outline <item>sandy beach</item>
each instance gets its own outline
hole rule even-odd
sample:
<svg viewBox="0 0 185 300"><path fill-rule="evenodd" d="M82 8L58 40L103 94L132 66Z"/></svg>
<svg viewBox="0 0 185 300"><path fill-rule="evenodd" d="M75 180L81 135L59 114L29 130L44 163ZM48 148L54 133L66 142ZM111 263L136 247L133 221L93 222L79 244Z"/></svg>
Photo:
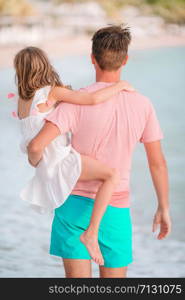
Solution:
<svg viewBox="0 0 185 300"><path fill-rule="evenodd" d="M0 24L0 68L12 67L14 55L21 49L30 45L40 47L46 51L51 59L60 59L66 56L81 55L87 55L91 53L91 37L95 31L110 24L124 24L130 27L132 37L132 41L130 46L130 50L138 50L165 47L185 46L185 26L183 22L179 23L179 19L174 22L167 20L159 14L155 14L153 10L148 9L143 10L142 7L127 4L120 8L115 15L110 15L102 5L97 1L86 1L82 3L75 2L73 3L63 1L61 4L55 5L50 1L34 2L35 13L31 16L17 18L10 15L5 15L1 17Z"/></svg>
<svg viewBox="0 0 185 300"><path fill-rule="evenodd" d="M75 36L65 37L60 37L50 40L42 41L31 45L40 47L46 51L51 59L60 59L66 56L75 55L87 55L91 53L91 36L85 35L79 35ZM166 47L185 46L185 35L179 35L165 34L165 35L146 37L133 37L130 47L130 50L138 50L155 48ZM29 44L21 44L17 45L11 45L1 46L0 51L0 69L14 66L13 65L13 60L14 56L19 50L28 45Z"/></svg>
<svg viewBox="0 0 185 300"><path fill-rule="evenodd" d="M65 3L55 6L48 2L42 1L37 7L37 13L35 16L19 19L4 16L0 22L0 68L6 68L12 66L14 55L21 49L27 46L37 46L45 50L51 59L60 59L66 56L87 55L91 53L91 40L93 33L100 28L107 26L107 24L124 24L130 27L132 37L132 41L130 46L130 50L138 50L165 47L185 46L185 25L181 24L168 22L162 17L153 13L147 13L138 7L130 5L125 6L119 10L117 17L110 17L102 6L98 3L94 1L81 3Z"/></svg>

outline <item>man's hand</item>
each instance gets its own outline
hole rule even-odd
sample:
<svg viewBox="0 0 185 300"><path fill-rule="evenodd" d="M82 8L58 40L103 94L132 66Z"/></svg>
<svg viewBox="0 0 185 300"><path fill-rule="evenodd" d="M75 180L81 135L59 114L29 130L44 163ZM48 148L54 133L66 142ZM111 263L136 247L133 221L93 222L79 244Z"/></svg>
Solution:
<svg viewBox="0 0 185 300"><path fill-rule="evenodd" d="M160 231L157 237L159 240L163 239L168 236L171 231L171 219L169 214L169 210L163 210L159 208L158 208L154 216L153 224L153 228L152 230L154 233L157 229L159 225L160 229Z"/></svg>
<svg viewBox="0 0 185 300"><path fill-rule="evenodd" d="M28 161L31 166L36 168L41 160L39 160L37 164L33 164L31 160L28 158Z"/></svg>
<svg viewBox="0 0 185 300"><path fill-rule="evenodd" d="M43 152L46 146L61 133L57 126L53 124L50 122L46 122L42 129L41 130L35 138L29 143L27 147L28 155L28 160L30 164L34 167L36 167L42 158Z"/></svg>
<svg viewBox="0 0 185 300"><path fill-rule="evenodd" d="M37 166L42 158L43 153L43 149L38 147L37 142L36 143L34 138L28 145L27 148L28 156L28 160L30 164L34 167L38 167Z"/></svg>

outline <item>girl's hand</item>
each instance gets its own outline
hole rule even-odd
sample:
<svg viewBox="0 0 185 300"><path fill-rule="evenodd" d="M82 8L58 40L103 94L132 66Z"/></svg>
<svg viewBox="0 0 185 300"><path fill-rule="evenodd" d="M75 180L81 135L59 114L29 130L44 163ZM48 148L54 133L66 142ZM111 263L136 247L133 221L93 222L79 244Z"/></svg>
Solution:
<svg viewBox="0 0 185 300"><path fill-rule="evenodd" d="M159 208L158 208L154 216L153 224L153 228L152 230L154 233L157 229L159 225L160 229L160 231L157 237L159 240L163 239L168 236L171 231L171 219L168 210L163 210Z"/></svg>
<svg viewBox="0 0 185 300"><path fill-rule="evenodd" d="M135 90L128 82L124 80L120 80L120 83L122 87L122 89L130 92L136 91Z"/></svg>

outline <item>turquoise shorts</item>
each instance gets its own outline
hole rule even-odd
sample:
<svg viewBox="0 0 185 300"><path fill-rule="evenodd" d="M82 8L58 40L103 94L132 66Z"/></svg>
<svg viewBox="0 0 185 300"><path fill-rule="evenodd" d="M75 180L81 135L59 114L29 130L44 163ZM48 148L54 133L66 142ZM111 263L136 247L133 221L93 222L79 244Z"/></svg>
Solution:
<svg viewBox="0 0 185 300"><path fill-rule="evenodd" d="M64 258L73 259L91 259L91 258L84 244L80 240L80 236L88 227L94 203L93 199L76 195L70 195L65 202L65 203L56 209L52 225L51 239L50 250L50 254ZM132 262L132 230L130 212L130 208L120 208L109 205L101 221L99 231L98 241L105 262L104 267L117 268L126 266Z"/></svg>

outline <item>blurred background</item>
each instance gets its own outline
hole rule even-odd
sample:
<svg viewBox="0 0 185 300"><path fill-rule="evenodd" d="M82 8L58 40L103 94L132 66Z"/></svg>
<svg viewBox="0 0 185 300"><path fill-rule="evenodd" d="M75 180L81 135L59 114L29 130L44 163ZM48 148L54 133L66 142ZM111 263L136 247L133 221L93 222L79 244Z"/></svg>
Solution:
<svg viewBox="0 0 185 300"><path fill-rule="evenodd" d="M0 277L64 277L64 272L61 260L48 254L52 216L43 216L36 213L20 200L19 194L21 189L33 174L33 170L28 164L25 156L20 152L19 145L20 137L18 120L14 119L11 114L15 106L14 100L6 98L9 92L17 92L14 81L13 59L15 54L22 48L28 45L32 45L40 47L46 51L65 84L71 84L75 90L94 82L94 71L90 61L92 35L98 28L111 24L128 23L132 33L132 41L129 52L129 61L122 73L122 79L126 79L138 90L150 98L156 110L164 135L162 143L169 170L171 211L173 226L172 235L163 241L158 241L151 231L153 217L156 207L156 197L149 172L143 145L138 145L133 158L131 180L131 194L133 229L133 242L134 262L129 266L128 277L185 277L185 223L184 219L185 203L185 184L184 179L185 162L184 158L185 144L185 124L184 120L185 110L184 100L185 92L184 82L185 74L185 0L80 0L44 0L40 1L22 0L0 0L0 122L1 132L0 155L0 209L1 213L0 222ZM98 277L98 267L93 263L93 276Z"/></svg>

